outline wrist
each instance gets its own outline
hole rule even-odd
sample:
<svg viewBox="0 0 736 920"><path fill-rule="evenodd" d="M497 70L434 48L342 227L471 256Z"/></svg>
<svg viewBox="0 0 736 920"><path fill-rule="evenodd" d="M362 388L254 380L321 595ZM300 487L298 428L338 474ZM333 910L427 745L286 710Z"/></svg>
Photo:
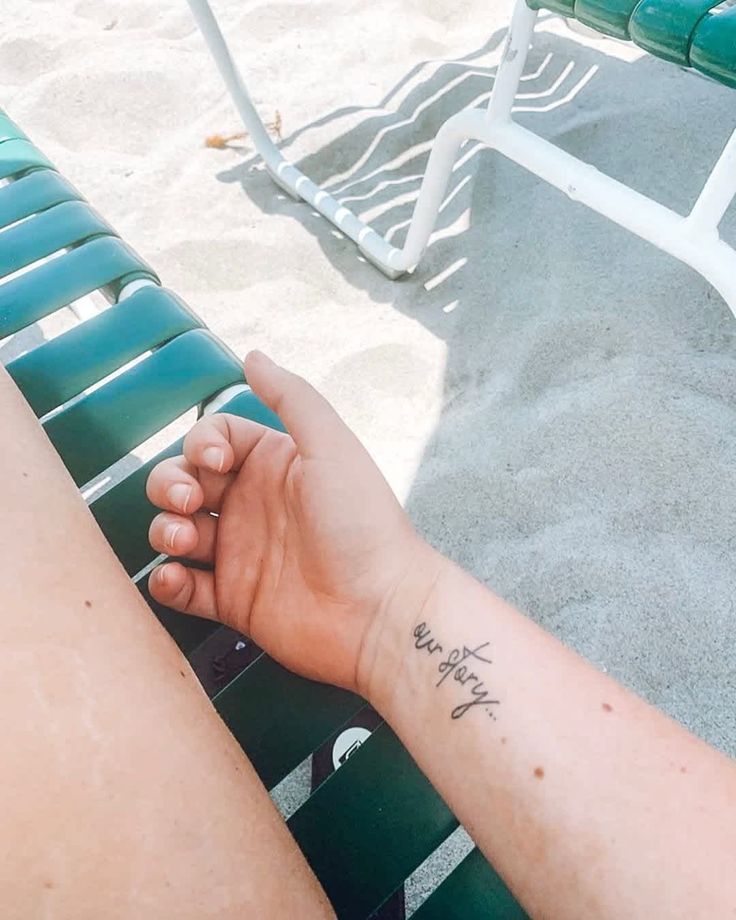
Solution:
<svg viewBox="0 0 736 920"><path fill-rule="evenodd" d="M358 691L385 719L390 720L394 696L401 683L400 677L406 658L407 638L433 609L438 588L453 563L417 536L414 546L407 556L407 563L400 577L382 601L366 631L359 658L357 672Z"/></svg>

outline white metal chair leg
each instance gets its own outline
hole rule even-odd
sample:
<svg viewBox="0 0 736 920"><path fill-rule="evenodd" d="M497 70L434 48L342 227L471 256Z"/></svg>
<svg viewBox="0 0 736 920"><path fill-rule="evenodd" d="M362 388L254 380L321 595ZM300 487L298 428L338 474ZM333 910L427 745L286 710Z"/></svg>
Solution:
<svg viewBox="0 0 736 920"><path fill-rule="evenodd" d="M369 260L391 277L397 277L410 266L405 265L400 252L351 211L318 186L285 159L271 139L249 96L243 80L234 62L222 33L207 0L188 0L189 5L254 145L274 180L291 195L306 201L356 243Z"/></svg>
<svg viewBox="0 0 736 920"><path fill-rule="evenodd" d="M414 267L421 257L433 229L459 148L469 135L463 135L464 112L459 113L448 120L436 136L403 249L396 248L347 208L314 183L283 156L271 139L250 98L241 75L233 59L221 30L207 0L187 0L192 12L255 147L275 181L292 196L305 200L355 242L366 257L392 279ZM509 114L528 49L536 15L523 4L517 6L511 31L504 58L509 66L508 78L502 76L501 68L497 78L503 91L497 93L495 87L492 96L502 96L505 115Z"/></svg>
<svg viewBox="0 0 736 920"><path fill-rule="evenodd" d="M693 227L705 231L717 229L731 202L736 195L736 129L732 134L703 188L695 204L688 217L689 224Z"/></svg>
<svg viewBox="0 0 736 920"><path fill-rule="evenodd" d="M736 130L734 130L714 167L689 215L684 220L686 232L693 240L697 248L699 264L689 263L706 278L721 295L736 317L736 251L719 238L719 226L729 206L736 196Z"/></svg>
<svg viewBox="0 0 736 920"><path fill-rule="evenodd" d="M736 317L736 251L719 239L706 249L701 249L699 258L690 263L719 293Z"/></svg>
<svg viewBox="0 0 736 920"><path fill-rule="evenodd" d="M530 9L524 0L515 4L511 22L502 54L502 58L495 77L492 94L487 107L487 116L489 123L499 119L509 119L514 101L532 41L538 12Z"/></svg>
<svg viewBox="0 0 736 920"><path fill-rule="evenodd" d="M428 243L438 215L459 149L466 140L475 137L479 110L468 109L460 112L448 119L437 134L430 156L404 246L398 258L406 268L412 268L418 263ZM487 125L510 121L512 107L529 50L537 15L522 0L516 6L486 113Z"/></svg>
<svg viewBox="0 0 736 920"><path fill-rule="evenodd" d="M690 214L684 217L602 173L512 121L511 110L532 39L537 15L523 0L516 0L510 29L487 110L463 110L447 120L436 136L403 249L398 249L287 161L272 141L254 107L207 0L187 0L253 142L275 181L291 195L305 200L355 242L368 259L393 279L416 265L423 254L435 224L460 146L468 139L478 140L528 169L575 200L581 202L694 268L718 290L736 316L736 252L719 238L718 226L736 192L736 131L732 135Z"/></svg>

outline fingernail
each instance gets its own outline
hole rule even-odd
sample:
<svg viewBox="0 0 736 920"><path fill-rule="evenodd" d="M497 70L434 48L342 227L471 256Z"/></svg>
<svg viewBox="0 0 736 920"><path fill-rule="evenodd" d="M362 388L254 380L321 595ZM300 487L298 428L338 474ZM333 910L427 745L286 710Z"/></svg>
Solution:
<svg viewBox="0 0 736 920"><path fill-rule="evenodd" d="M172 505L186 513L192 496L192 487L181 483L177 483L170 487L167 494Z"/></svg>
<svg viewBox="0 0 736 920"><path fill-rule="evenodd" d="M165 541L166 545L173 549L175 540L179 531L181 530L181 524L171 524L166 527L165 534Z"/></svg>
<svg viewBox="0 0 736 920"><path fill-rule="evenodd" d="M206 466L218 472L222 472L224 464L224 453L221 448L213 447L208 447L203 452L202 457Z"/></svg>

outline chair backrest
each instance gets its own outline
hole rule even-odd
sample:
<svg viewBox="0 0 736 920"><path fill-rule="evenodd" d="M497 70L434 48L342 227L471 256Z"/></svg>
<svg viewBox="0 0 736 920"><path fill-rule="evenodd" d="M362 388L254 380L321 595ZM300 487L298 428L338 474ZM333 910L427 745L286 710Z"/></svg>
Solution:
<svg viewBox="0 0 736 920"><path fill-rule="evenodd" d="M83 486L192 407L205 403L227 388L243 382L242 366L175 294L161 287L153 270L103 221L6 115L0 112L0 179L8 180L0 189L0 338L17 332L89 293L103 289L112 301L133 280L151 281L108 309L11 361L6 367L35 412L77 484ZM383 724L294 814L288 823L341 918L363 918L375 911L457 826L454 818L387 726ZM262 654L212 698L214 705L248 755L266 786L274 787L366 704L342 690L300 679ZM91 502L91 511L131 578L155 559L146 536L155 510L145 497L145 479L156 461L181 449L177 441ZM516 918L525 916L486 861L475 850L454 870L417 913L421 918L472 917ZM139 588L181 649L191 658L216 627L211 622L181 616L152 602L141 579ZM279 428L279 420L246 389L225 404L222 409Z"/></svg>

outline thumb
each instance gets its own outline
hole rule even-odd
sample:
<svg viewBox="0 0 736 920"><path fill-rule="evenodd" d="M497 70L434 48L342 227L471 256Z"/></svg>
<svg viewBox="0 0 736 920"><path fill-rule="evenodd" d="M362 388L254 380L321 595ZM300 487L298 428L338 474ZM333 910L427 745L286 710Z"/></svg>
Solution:
<svg viewBox="0 0 736 920"><path fill-rule="evenodd" d="M281 367L260 351L251 351L245 358L245 377L251 388L262 401L279 416L303 456L307 457L344 455L361 447L357 439L326 399L301 377Z"/></svg>

